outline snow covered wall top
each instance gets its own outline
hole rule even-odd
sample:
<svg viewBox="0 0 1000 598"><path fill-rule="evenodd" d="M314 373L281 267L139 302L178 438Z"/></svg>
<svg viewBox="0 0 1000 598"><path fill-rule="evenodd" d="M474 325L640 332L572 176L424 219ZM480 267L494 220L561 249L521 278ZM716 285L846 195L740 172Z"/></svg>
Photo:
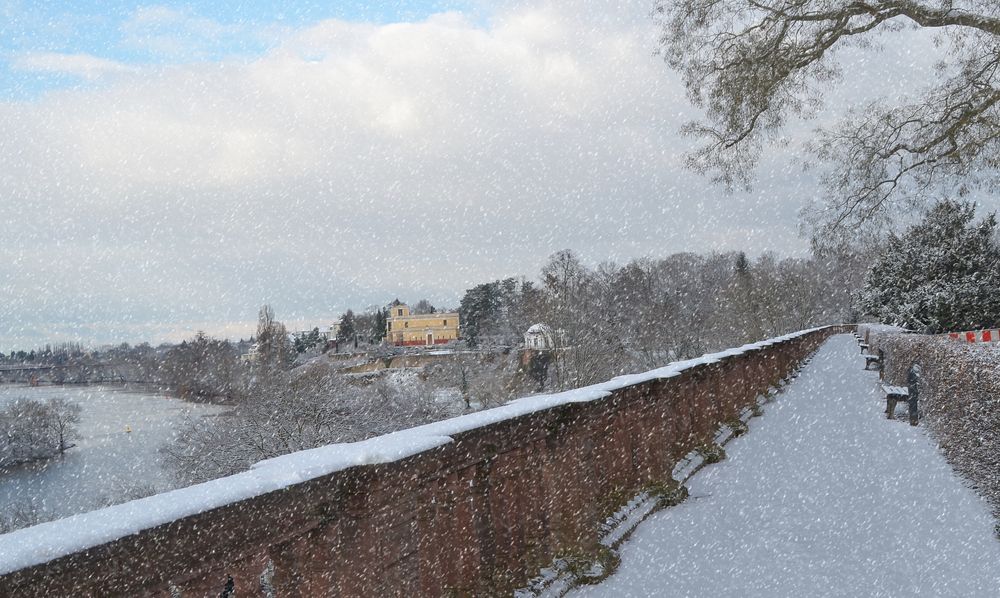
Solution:
<svg viewBox="0 0 1000 598"><path fill-rule="evenodd" d="M373 438L362 442L330 445L259 462L246 472L181 489L42 524L0 536L0 591L2 595L4 576L98 547L135 534L242 501L251 499L358 466L392 463L452 443L458 435L524 416L572 404L595 402L625 389L654 381L676 377L689 370L774 347L818 333L828 337L829 327L806 330L685 361L675 362L664 367L640 374L620 376L607 382L556 394L534 396L515 400L503 406Z"/></svg>

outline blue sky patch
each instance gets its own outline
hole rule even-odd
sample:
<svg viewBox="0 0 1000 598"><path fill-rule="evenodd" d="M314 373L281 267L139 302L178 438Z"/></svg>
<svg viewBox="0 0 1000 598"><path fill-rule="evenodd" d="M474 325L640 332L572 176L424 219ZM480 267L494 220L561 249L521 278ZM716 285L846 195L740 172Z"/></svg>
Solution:
<svg viewBox="0 0 1000 598"><path fill-rule="evenodd" d="M282 33L331 18L351 21L381 23L418 20L439 12L468 9L471 3L460 0L400 0L393 2L247 2L223 0L177 4L152 4L91 0L29 4L23 1L0 1L0 100L31 100L48 90L91 85L96 76L71 75L60 69L61 55L87 55L103 60L84 72L94 75L102 68L111 68L113 62L128 65L159 65L258 56L280 40Z"/></svg>

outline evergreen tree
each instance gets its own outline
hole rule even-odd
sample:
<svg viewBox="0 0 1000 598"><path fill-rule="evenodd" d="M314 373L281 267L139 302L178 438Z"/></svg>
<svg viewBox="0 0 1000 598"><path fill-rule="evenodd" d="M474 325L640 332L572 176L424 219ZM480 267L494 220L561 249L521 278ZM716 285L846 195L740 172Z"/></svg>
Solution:
<svg viewBox="0 0 1000 598"><path fill-rule="evenodd" d="M531 325L538 322L544 301L543 293L531 283L522 279L508 278L478 285L466 291L461 301L459 309L462 326L462 336L473 346L485 340L507 344L519 342L525 330Z"/></svg>
<svg viewBox="0 0 1000 598"><path fill-rule="evenodd" d="M377 309L374 315L374 321L371 333L374 342L379 342L386 337L386 330L389 313L387 308Z"/></svg>
<svg viewBox="0 0 1000 598"><path fill-rule="evenodd" d="M471 346L476 346L481 334L487 326L487 321L493 313L495 308L495 283L484 283L467 290L460 302L459 312L462 324L463 335Z"/></svg>
<svg viewBox="0 0 1000 598"><path fill-rule="evenodd" d="M346 342L352 340L354 337L356 332L355 317L352 310L348 309L341 317L337 340L341 342Z"/></svg>
<svg viewBox="0 0 1000 598"><path fill-rule="evenodd" d="M890 235L884 251L869 270L859 298L860 307L883 322L902 325L921 332L936 333L951 330L968 330L992 327L1000 323L1000 252L996 237L996 218L992 213L978 223L974 222L975 203L944 200L934 205L926 214L923 221L907 230L902 236Z"/></svg>
<svg viewBox="0 0 1000 598"><path fill-rule="evenodd" d="M761 326L755 276L750 261L743 251L737 254L734 265L733 278L730 287L727 291L726 298L730 306L733 338L740 342L751 342L763 339L763 333Z"/></svg>

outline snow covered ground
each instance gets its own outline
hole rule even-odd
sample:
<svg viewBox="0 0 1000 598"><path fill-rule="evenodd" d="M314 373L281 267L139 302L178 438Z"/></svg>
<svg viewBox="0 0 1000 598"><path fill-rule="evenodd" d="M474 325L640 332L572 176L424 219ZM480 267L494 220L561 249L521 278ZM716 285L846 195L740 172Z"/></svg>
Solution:
<svg viewBox="0 0 1000 598"><path fill-rule="evenodd" d="M688 483L692 496L682 505L656 513L644 522L621 548L622 563L616 573L599 585L580 588L570 596L686 596L760 598L812 596L877 597L1000 597L1000 541L993 534L994 522L984 501L955 476L923 428L885 419L883 398L877 391L877 372L866 372L856 344L850 335L837 335L827 342L776 402L765 406L765 417L750 420L751 432L727 445L728 460L705 469Z"/></svg>

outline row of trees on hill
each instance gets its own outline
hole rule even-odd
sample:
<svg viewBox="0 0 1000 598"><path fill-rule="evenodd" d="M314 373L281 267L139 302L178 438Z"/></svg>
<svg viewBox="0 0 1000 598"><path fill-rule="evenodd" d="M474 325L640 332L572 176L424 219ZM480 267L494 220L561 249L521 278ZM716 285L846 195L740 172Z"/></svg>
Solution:
<svg viewBox="0 0 1000 598"><path fill-rule="evenodd" d="M618 373L655 367L668 362L824 323L853 320L850 293L858 285L867 264L863 255L841 252L808 259L779 259L767 253L753 261L741 252L699 255L684 252L661 259L636 259L624 265L604 263L592 268L585 265L573 251L565 250L554 254L540 271L540 284L516 277L477 285L465 293L460 306L464 337L473 345L519 343L526 328L540 321L553 329L560 349L559 370L560 386L569 387L605 379Z"/></svg>
<svg viewBox="0 0 1000 598"><path fill-rule="evenodd" d="M349 442L440 419L443 415L442 407L434 400L431 389L422 385L404 388L382 381L368 385L352 383L328 360L316 359L292 369L293 350L283 324L277 320L272 309L266 305L260 312L256 335L257 347L255 358L242 371L244 384L233 398L233 409L221 417L193 419L181 427L172 443L164 449L168 465L180 484L188 484L236 473L263 459L338 442Z"/></svg>
<svg viewBox="0 0 1000 598"><path fill-rule="evenodd" d="M682 359L816 325L872 319L930 333L993 327L1000 324L1000 251L995 215L976 220L974 203L942 199L926 212L923 220L906 231L848 249L815 249L812 257L780 259L767 253L752 261L743 252L702 255L681 252L662 259L635 259L623 265L604 263L589 268L570 249L555 253L541 269L538 284L524 278L509 278L480 284L466 291L460 305L464 338L472 345L517 345L530 325L543 322L556 331L564 387L596 380L618 372L653 367L674 359Z"/></svg>
<svg viewBox="0 0 1000 598"><path fill-rule="evenodd" d="M982 283L995 285L1000 263L993 217L974 224L974 206L946 201L933 210L924 222L900 237L891 237L872 267L870 251L816 253L810 258L779 259L769 253L753 259L739 252L698 255L684 252L659 259L635 259L623 265L606 262L591 268L569 249L554 254L541 269L538 282L513 277L480 284L466 291L460 306L466 342L477 347L518 344L531 324L544 323L554 330L556 349L549 376L557 388L572 388L708 352L822 324L858 321L858 307L887 319L900 313L921 314L913 305L951 310L934 321L941 323L948 317L993 318ZM191 422L184 427L166 453L179 482L190 483L240 471L259 460L330 443L353 441L440 418L447 413L435 398L435 381L423 381L409 389L382 382L367 385L346 379L328 360L315 360L292 370L293 350L284 327L267 306L261 310L256 335L257 357L244 372L228 415ZM484 407L510 397L511 381L498 366L491 370L479 359L497 352L458 355L447 382ZM173 356L190 355L193 361L183 366L204 388L217 388L227 371L225 343L198 335ZM373 326L363 315L347 318L355 327ZM921 303L902 297L916 289L928 300ZM972 297L981 303L963 307L963 297ZM864 279L865 291L851 300Z"/></svg>
<svg viewBox="0 0 1000 598"><path fill-rule="evenodd" d="M47 344L41 348L28 351L22 350L12 350L7 354L0 352L0 363L36 363L50 365L60 365L81 359L86 356L87 352L80 343L60 343L55 345Z"/></svg>

